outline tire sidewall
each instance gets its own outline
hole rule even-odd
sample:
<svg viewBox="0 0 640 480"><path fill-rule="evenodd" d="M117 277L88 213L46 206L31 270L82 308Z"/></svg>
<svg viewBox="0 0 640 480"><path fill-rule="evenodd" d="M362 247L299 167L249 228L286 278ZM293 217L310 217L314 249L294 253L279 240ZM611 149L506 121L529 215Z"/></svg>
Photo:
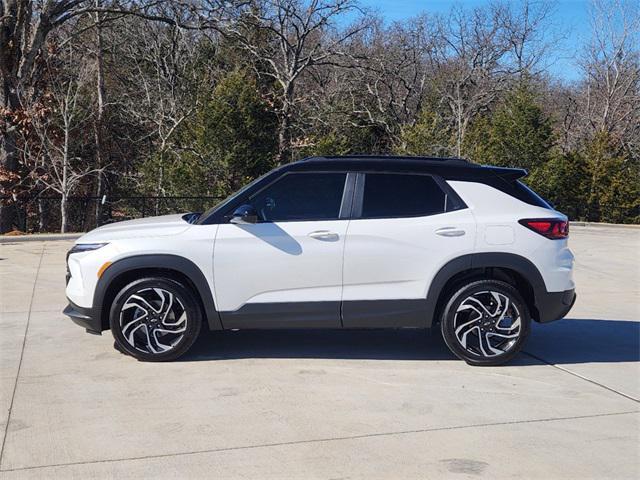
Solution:
<svg viewBox="0 0 640 480"><path fill-rule="evenodd" d="M519 353L530 332L531 317L526 303L518 291L508 283L496 280L477 280L458 287L450 297L443 311L441 322L441 331L446 344L456 356L471 365L480 366L494 366L503 364L509 361ZM469 352L461 346L455 335L454 320L456 312L460 304L469 296L487 290L495 291L509 297L510 302L515 303L521 316L521 332L514 345L507 353L494 357L485 357Z"/></svg>
<svg viewBox="0 0 640 480"><path fill-rule="evenodd" d="M113 336L120 349L129 355L142 361L158 362L174 360L186 353L197 339L201 329L202 315L198 301L191 291L178 281L161 277L147 277L132 282L123 288L116 296L111 306L109 315L110 327ZM183 337L178 344L168 352L155 354L151 354L139 351L130 345L122 334L120 326L120 312L126 300L134 293L145 288L160 288L170 291L180 300L187 314L187 328Z"/></svg>

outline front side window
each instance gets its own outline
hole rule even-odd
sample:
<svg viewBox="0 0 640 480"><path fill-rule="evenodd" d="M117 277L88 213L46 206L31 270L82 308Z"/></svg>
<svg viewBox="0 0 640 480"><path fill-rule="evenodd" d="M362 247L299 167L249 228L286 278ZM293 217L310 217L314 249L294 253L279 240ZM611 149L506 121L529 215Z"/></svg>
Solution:
<svg viewBox="0 0 640 480"><path fill-rule="evenodd" d="M249 202L257 211L262 221L292 221L333 220L339 217L346 177L346 173L291 173L285 175L263 190L252 196Z"/></svg>
<svg viewBox="0 0 640 480"><path fill-rule="evenodd" d="M446 195L435 180L428 175L402 174L369 173L365 175L364 193L361 218L417 217L436 214L445 212Z"/></svg>

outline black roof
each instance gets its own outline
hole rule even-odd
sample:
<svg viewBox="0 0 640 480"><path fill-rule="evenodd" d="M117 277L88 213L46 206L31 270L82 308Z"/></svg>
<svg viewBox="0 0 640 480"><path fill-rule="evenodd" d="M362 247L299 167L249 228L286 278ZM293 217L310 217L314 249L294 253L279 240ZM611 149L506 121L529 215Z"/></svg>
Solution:
<svg viewBox="0 0 640 480"><path fill-rule="evenodd" d="M327 160L338 161L350 161L348 160L363 161L394 162L402 161L413 162L431 162L437 164L443 164L467 166L474 164L464 158L448 157L409 156L389 155L348 155L346 156L329 156L309 157L300 161L302 162Z"/></svg>
<svg viewBox="0 0 640 480"><path fill-rule="evenodd" d="M461 158L450 158L403 156L354 155L352 156L333 156L311 157L295 162L286 166L286 170L301 171L330 171L334 170L345 171L396 172L429 173L441 176L447 179L474 180L489 179L499 177L506 180L516 179L524 176L528 173L524 169L489 166L480 165Z"/></svg>

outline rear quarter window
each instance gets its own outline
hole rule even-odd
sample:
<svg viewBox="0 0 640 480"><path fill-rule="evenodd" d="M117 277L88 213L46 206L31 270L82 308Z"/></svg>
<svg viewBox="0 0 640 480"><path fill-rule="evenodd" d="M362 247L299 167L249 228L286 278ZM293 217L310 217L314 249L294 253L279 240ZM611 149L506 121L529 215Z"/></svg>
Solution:
<svg viewBox="0 0 640 480"><path fill-rule="evenodd" d="M554 209L548 202L519 180L506 179L499 177L495 177L495 178L482 182L503 192L521 201L531 205L548 209Z"/></svg>
<svg viewBox="0 0 640 480"><path fill-rule="evenodd" d="M552 206L544 199L534 191L526 185L518 180L514 182L514 188L517 193L514 196L528 204L548 209L552 209Z"/></svg>

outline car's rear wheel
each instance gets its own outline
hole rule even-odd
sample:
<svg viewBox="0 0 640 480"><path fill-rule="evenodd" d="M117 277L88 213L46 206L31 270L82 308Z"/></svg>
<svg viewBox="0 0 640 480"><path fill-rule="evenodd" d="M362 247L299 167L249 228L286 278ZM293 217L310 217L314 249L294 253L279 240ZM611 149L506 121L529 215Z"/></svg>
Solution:
<svg viewBox="0 0 640 480"><path fill-rule="evenodd" d="M495 280L477 280L462 286L452 293L443 311L441 322L441 330L446 344L455 355L472 365L484 365L488 366L504 364L513 358L520 350L530 330L530 314L526 304L519 292L510 284Z"/></svg>
<svg viewBox="0 0 640 480"><path fill-rule="evenodd" d="M110 311L110 327L118 350L143 361L167 361L176 359L188 351L198 337L201 328L202 316L199 303L193 293L181 283L172 279L157 277L136 280L123 288L115 298Z"/></svg>

